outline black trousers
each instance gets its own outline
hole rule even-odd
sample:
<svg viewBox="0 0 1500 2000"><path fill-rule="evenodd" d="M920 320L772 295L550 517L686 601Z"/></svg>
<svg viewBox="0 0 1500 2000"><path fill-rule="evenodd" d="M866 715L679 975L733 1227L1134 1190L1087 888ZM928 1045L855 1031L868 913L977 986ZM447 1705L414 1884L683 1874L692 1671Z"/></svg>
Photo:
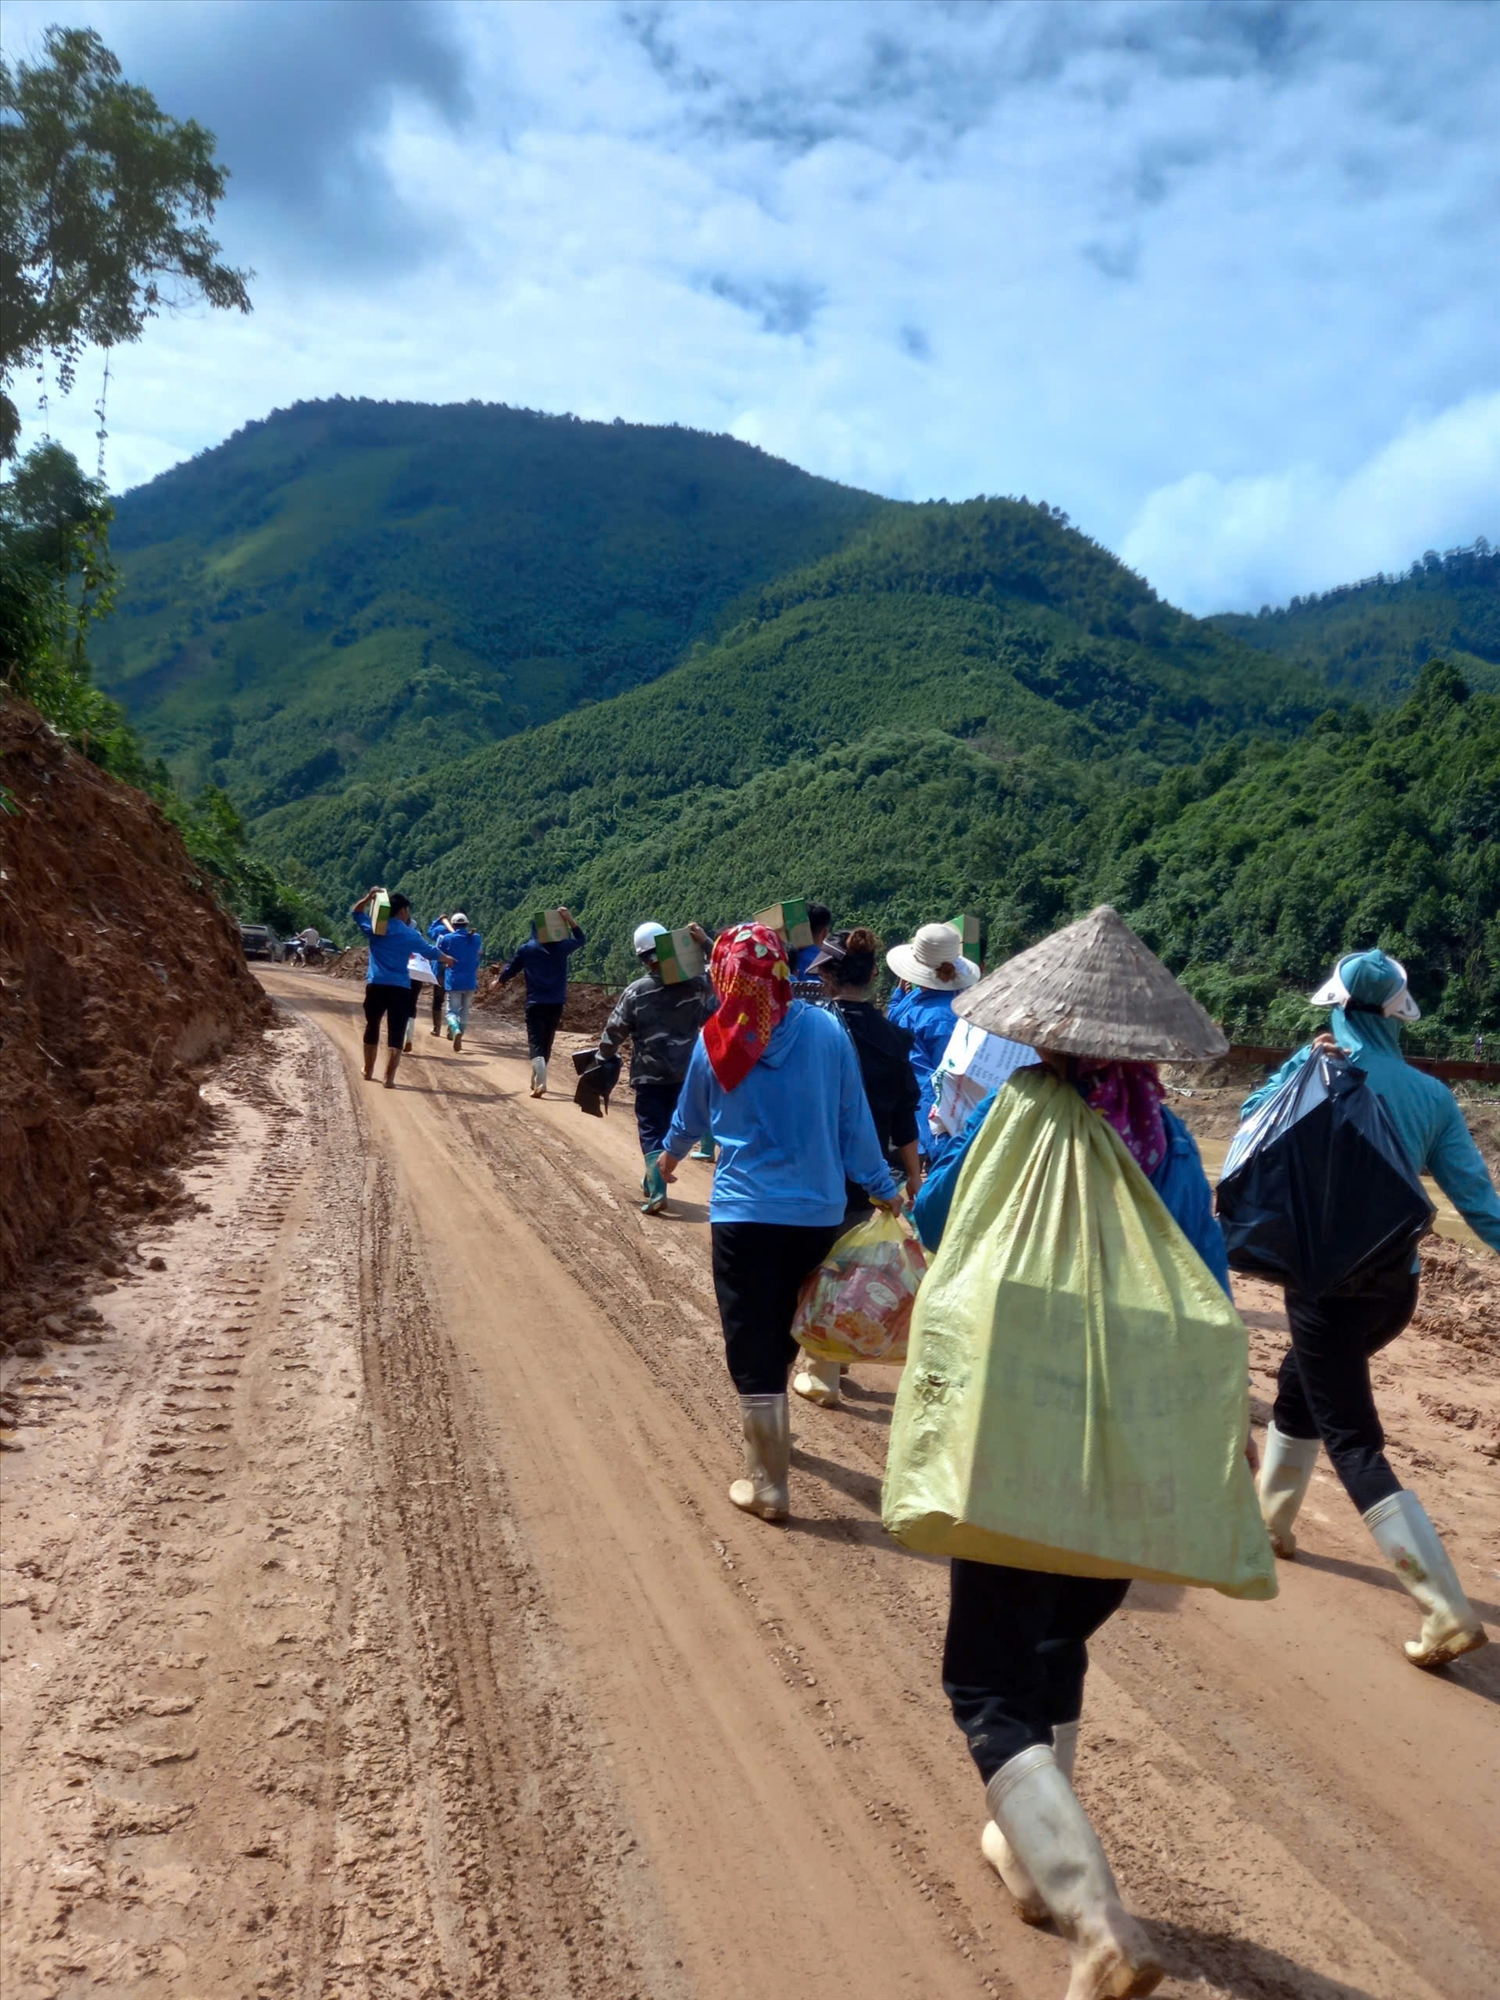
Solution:
<svg viewBox="0 0 1500 2000"><path fill-rule="evenodd" d="M1088 1660L1087 1641L1120 1607L1129 1589L1129 1580L1080 1578L954 1558L950 1566L950 1607L943 1659L943 1687L984 1784L1009 1760L1033 1745L1050 1744L1054 1727L1080 1718Z"/></svg>
<svg viewBox="0 0 1500 2000"><path fill-rule="evenodd" d="M683 1081L673 1083L647 1082L635 1085L634 1098L639 1140L644 1157L661 1151L683 1088Z"/></svg>
<svg viewBox="0 0 1500 2000"><path fill-rule="evenodd" d="M786 1393L790 1367L798 1348L790 1333L802 1282L823 1260L842 1231L842 1224L812 1227L755 1222L715 1223L711 1225L713 1279L723 1328L729 1372L740 1395Z"/></svg>
<svg viewBox="0 0 1500 2000"><path fill-rule="evenodd" d="M525 1013L529 1057L550 1060L564 1003L547 1003L527 1002Z"/></svg>
<svg viewBox="0 0 1500 2000"><path fill-rule="evenodd" d="M444 1025L445 992L442 984L433 986L431 998L431 1021L433 1033L441 1033Z"/></svg>
<svg viewBox="0 0 1500 2000"><path fill-rule="evenodd" d="M1354 1506L1362 1514L1402 1488L1383 1452L1385 1440L1370 1381L1369 1358L1394 1340L1409 1324L1418 1298L1418 1276L1414 1273L1397 1276L1384 1289L1343 1297L1311 1298L1288 1289L1284 1298L1293 1342L1280 1367L1273 1419L1282 1435L1302 1439L1320 1438Z"/></svg>
<svg viewBox="0 0 1500 2000"><path fill-rule="evenodd" d="M364 1008L365 1022L363 1041L368 1047L379 1043L381 1019L386 1020L388 1047L399 1052L403 1045L406 1027L415 1010L415 995L410 985L403 987L381 984L368 984L365 990Z"/></svg>

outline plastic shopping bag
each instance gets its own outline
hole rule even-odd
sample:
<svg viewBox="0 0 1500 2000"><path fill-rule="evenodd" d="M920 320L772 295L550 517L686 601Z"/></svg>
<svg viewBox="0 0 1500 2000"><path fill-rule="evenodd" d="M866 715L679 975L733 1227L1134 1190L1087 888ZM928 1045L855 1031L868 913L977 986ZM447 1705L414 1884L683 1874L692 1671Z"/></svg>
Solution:
<svg viewBox="0 0 1500 2000"><path fill-rule="evenodd" d="M1317 1051L1240 1127L1229 1152L1217 1192L1217 1206L1231 1268L1264 1276L1316 1298L1353 1287L1369 1273L1409 1264L1418 1242L1431 1225L1434 1211L1381 1099L1368 1085L1366 1073L1346 1060Z"/></svg>
<svg viewBox="0 0 1500 2000"><path fill-rule="evenodd" d="M791 1333L806 1353L825 1361L903 1364L906 1358L912 1310L927 1264L926 1254L908 1223L879 1209L840 1236L823 1264L805 1281Z"/></svg>
<svg viewBox="0 0 1500 2000"><path fill-rule="evenodd" d="M1117 1135L1071 1086L1039 1068L1013 1076L971 1147L960 1174L949 1220L913 1313L908 1362L896 1398L883 1498L886 1529L912 1549L1065 1574L1144 1578L1216 1588L1232 1596L1263 1599L1276 1594L1274 1564L1244 1453L1248 1423L1247 1338L1237 1313Z"/></svg>

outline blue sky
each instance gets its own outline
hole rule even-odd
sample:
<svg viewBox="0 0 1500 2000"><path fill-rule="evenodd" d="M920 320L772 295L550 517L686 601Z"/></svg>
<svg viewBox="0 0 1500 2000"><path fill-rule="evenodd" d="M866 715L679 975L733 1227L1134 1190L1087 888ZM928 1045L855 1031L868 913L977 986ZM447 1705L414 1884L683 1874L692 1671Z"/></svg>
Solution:
<svg viewBox="0 0 1500 2000"><path fill-rule="evenodd" d="M6 0L6 53L21 55L50 21L92 23L169 112L209 124L234 175L217 227L231 256L256 270L252 318L183 313L115 357L110 399L111 483L134 484L277 406L330 393L511 404L730 432L818 472L903 498L1009 493L1049 499L1189 609L1253 608L1500 531L1500 14L1487 0L1083 0L813 0L702 0L693 5L534 0L104 0L52 5ZM91 460L98 370L90 357L70 404L51 399L50 427Z"/></svg>

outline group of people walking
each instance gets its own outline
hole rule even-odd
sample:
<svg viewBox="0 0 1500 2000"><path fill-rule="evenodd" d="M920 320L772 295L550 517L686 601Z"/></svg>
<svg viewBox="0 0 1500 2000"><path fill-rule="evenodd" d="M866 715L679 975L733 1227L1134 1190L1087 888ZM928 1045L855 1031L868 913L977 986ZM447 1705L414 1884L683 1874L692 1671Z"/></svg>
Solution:
<svg viewBox="0 0 1500 2000"><path fill-rule="evenodd" d="M839 928L815 905L823 924L800 954L758 920L692 934L709 956L705 975L666 978L660 923L641 923L632 940L641 973L617 1000L592 1061L608 1089L629 1043L646 1213L661 1213L683 1161L699 1147L717 1155L709 1207L712 1271L729 1373L738 1395L743 1464L728 1490L733 1506L768 1523L790 1515L791 1391L831 1408L840 1400L840 1367L799 1355L793 1329L800 1293L848 1228L875 1209L908 1213L932 1260L919 1299L983 1287L997 1228L1039 1228L1041 1194L1005 1133L1043 1113L1107 1156L1111 1207L1100 1207L1081 1173L1047 1223L1110 1283L1129 1285L1117 1240L1122 1212L1217 1307L1199 1320L1236 1329L1223 1236L1196 1143L1167 1103L1159 1063L1210 1061L1228 1048L1216 1025L1113 911L1100 909L983 977L951 924L927 924L883 956L897 987L884 1010L876 994L883 947L867 927ZM1091 1638L1123 1603L1132 1575L1162 1573L1146 1556L1003 1562L955 1529L952 1550L942 1683L986 1793L982 1848L1028 1922L1055 1920L1073 1949L1068 2000L1148 1994L1163 1974L1146 1933L1125 1911L1102 1847L1072 1787ZM1408 1267L1329 1299L1287 1294L1290 1337L1262 1463L1249 1428L1245 1382L1205 1413L1184 1399L1179 1434L1155 1445L1221 1468L1213 1491L1250 1574L1259 1561L1228 1516L1246 1508L1265 1558L1261 1581L1234 1594L1271 1595L1274 1555L1295 1556L1294 1521L1322 1449L1424 1619L1406 1654L1420 1667L1443 1668L1487 1639L1428 1515L1389 1467L1368 1362L1411 1321L1420 1275ZM1431 1173L1483 1241L1500 1253L1500 1201L1451 1093L1403 1061L1399 1025L1416 1014L1402 968L1380 951L1345 957L1313 1000L1330 1010L1330 1029L1245 1103L1248 1114L1320 1047L1339 1051L1366 1072L1417 1172ZM934 1078L960 1018L1003 1042L1012 1071L955 1136L933 1121ZM524 944L501 976L526 973L533 1094L541 1094L566 986L567 956L585 941L570 917L567 941ZM1129 1458L1129 1413L1111 1406L1106 1352L1081 1363L1075 1393L1061 1340L1055 1359L1054 1410L1075 1411L1080 1451L1097 1449L1101 1422ZM923 1450L942 1455L964 1399L934 1366L919 1384ZM407 924L403 938L370 950L372 990L404 945L461 970L452 930L425 941ZM967 1364L1003 1380L1011 1305L984 1320L980 1354ZM366 1075L386 1000L367 1002ZM1107 1340L1109 1299L1093 1301ZM1190 1315L1174 1336L1196 1339Z"/></svg>

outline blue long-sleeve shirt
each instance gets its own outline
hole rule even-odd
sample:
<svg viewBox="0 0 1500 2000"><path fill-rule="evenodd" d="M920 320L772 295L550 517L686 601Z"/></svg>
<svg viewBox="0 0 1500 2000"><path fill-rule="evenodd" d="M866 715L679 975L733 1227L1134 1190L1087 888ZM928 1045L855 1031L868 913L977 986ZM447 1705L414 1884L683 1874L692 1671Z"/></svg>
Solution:
<svg viewBox="0 0 1500 2000"><path fill-rule="evenodd" d="M1334 1008L1330 1024L1335 1041L1367 1075L1370 1087L1380 1096L1416 1172L1430 1174L1471 1228L1493 1250L1500 1254L1500 1198L1453 1094L1441 1081L1410 1066L1401 1054L1399 1021L1381 1015ZM1248 1117L1304 1066L1313 1052L1310 1044L1299 1050L1242 1104L1241 1118Z"/></svg>
<svg viewBox="0 0 1500 2000"><path fill-rule="evenodd" d="M1168 1142L1166 1153L1149 1179L1164 1205L1222 1288L1232 1296L1228 1261L1223 1236L1213 1210L1212 1192L1194 1139L1182 1121L1164 1105L1162 1116ZM913 1220L925 1248L935 1251L945 1230L957 1183L966 1155L1001 1092L993 1092L982 1101L939 1165L928 1177L914 1203Z"/></svg>
<svg viewBox="0 0 1500 2000"><path fill-rule="evenodd" d="M918 1148L925 1154L931 1151L933 1137L927 1115L933 1106L933 1073L942 1059L955 1027L952 992L915 987L893 996L887 1010L888 1018L911 1035L913 1044L910 1060L919 1085Z"/></svg>
<svg viewBox="0 0 1500 2000"><path fill-rule="evenodd" d="M368 940L367 984L409 987L411 983L408 961L413 952L419 953L436 966L440 955L439 947L429 942L410 924L401 919L391 918L383 935L377 935L367 911L353 911L353 920Z"/></svg>
<svg viewBox="0 0 1500 2000"><path fill-rule="evenodd" d="M482 949L482 936L476 932L465 928L444 931L435 939L439 949L455 962L445 970L444 979L446 990L453 992L477 991L477 978Z"/></svg>
<svg viewBox="0 0 1500 2000"><path fill-rule="evenodd" d="M585 933L575 924L570 938L553 943L540 941L533 933L501 970L500 983L504 985L519 973L525 973L527 1004L551 1005L565 1003L567 994L568 958L586 943Z"/></svg>
<svg viewBox="0 0 1500 2000"><path fill-rule="evenodd" d="M900 1183L881 1152L853 1042L835 1014L795 1000L747 1077L731 1092L719 1085L701 1038L695 1046L664 1149L678 1159L710 1128L720 1149L709 1209L710 1221L776 1223L813 1227L840 1224L846 1209L846 1178L882 1199L895 1193Z"/></svg>

